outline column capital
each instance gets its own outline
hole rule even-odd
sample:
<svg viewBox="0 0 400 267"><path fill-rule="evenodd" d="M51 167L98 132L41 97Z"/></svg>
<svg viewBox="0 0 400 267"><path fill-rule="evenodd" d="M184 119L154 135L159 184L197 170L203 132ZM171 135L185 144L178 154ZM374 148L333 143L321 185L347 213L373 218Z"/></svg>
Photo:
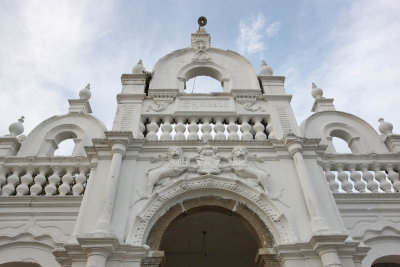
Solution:
<svg viewBox="0 0 400 267"><path fill-rule="evenodd" d="M113 153L118 153L124 155L127 149L132 142L133 140L133 136L131 131L108 131L106 132L105 133L106 137L109 142L110 145Z"/></svg>
<svg viewBox="0 0 400 267"><path fill-rule="evenodd" d="M298 135L292 134L288 134L284 136L284 143L289 152L289 153L293 158L293 155L297 152L301 152L303 148L303 138L296 136Z"/></svg>

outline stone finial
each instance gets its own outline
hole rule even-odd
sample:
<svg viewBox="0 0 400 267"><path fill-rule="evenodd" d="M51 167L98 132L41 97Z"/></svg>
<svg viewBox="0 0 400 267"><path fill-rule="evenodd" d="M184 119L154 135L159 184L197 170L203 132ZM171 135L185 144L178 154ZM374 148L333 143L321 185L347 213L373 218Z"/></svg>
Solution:
<svg viewBox="0 0 400 267"><path fill-rule="evenodd" d="M192 33L191 38L191 46L192 48L199 49L203 50L209 47L211 43L211 38L204 27L207 23L207 21L206 17L202 16L198 18L198 23L199 27L197 28L195 33Z"/></svg>
<svg viewBox="0 0 400 267"><path fill-rule="evenodd" d="M389 122L385 122L383 118L379 118L378 121L380 123L379 128L379 132L384 135L389 135L393 134L393 125Z"/></svg>
<svg viewBox="0 0 400 267"><path fill-rule="evenodd" d="M311 93L314 99L317 99L322 98L323 94L323 90L322 89L317 87L317 86L313 81L312 86L312 93Z"/></svg>
<svg viewBox="0 0 400 267"><path fill-rule="evenodd" d="M273 69L269 66L267 64L263 59L262 61L262 67L259 74L261 76L272 76L273 74Z"/></svg>
<svg viewBox="0 0 400 267"><path fill-rule="evenodd" d="M88 83L85 88L84 88L80 90L79 95L80 99L89 100L91 96L90 87L90 83Z"/></svg>
<svg viewBox="0 0 400 267"><path fill-rule="evenodd" d="M18 122L16 122L12 123L9 127L9 131L11 136L17 136L23 133L24 129L23 123L24 121L24 116L21 116L18 120Z"/></svg>
<svg viewBox="0 0 400 267"><path fill-rule="evenodd" d="M146 70L143 65L141 58L135 66L134 66L132 70L132 74L143 74Z"/></svg>

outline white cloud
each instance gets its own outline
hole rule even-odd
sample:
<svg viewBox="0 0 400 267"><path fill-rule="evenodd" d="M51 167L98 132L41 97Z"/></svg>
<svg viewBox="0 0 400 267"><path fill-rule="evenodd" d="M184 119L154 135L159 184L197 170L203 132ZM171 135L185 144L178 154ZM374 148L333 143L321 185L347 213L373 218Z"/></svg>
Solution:
<svg viewBox="0 0 400 267"><path fill-rule="evenodd" d="M250 19L244 20L239 21L239 28L240 34L237 41L239 52L247 54L253 54L260 51L264 50L264 44L262 40L262 33L266 22L265 18L262 14L258 14L258 16Z"/></svg>
<svg viewBox="0 0 400 267"><path fill-rule="evenodd" d="M87 51L91 49L91 44L106 33L109 16L106 14L112 10L111 2L103 1L96 2L96 9L91 1L72 2L64 0L41 2L29 1L20 2L16 1L0 3L0 35L3 39L0 43L0 135L8 133L7 129L9 124L15 121L21 115L25 115L25 134L42 121L52 115L66 113L67 107L67 96L73 91L76 97L79 90L78 84L83 87L87 81L82 81L81 77L87 73L87 65L83 58Z"/></svg>
<svg viewBox="0 0 400 267"><path fill-rule="evenodd" d="M326 89L325 93L327 97L335 97L337 109L360 115L373 125L378 126L377 119L381 116L394 123L399 127L400 101L400 37L399 33L400 25L400 6L397 1L360 1L353 4L343 23L333 30L330 37L336 46L319 69L314 74L316 78Z"/></svg>
<svg viewBox="0 0 400 267"><path fill-rule="evenodd" d="M400 37L399 33L400 25L400 6L397 1L375 1L371 0L354 2L351 7L344 10L338 18L337 23L326 36L326 43L332 44L332 49L325 51L325 58L317 68L304 75L300 75L296 69L301 69L304 58L290 59L283 68L295 70L296 75L292 76L287 75L287 88L294 89L296 97L293 102L296 116L301 120L309 115L313 100L310 95L311 89L311 82L315 81L324 91L324 97L335 98L335 105L337 110L354 114L364 119L376 129L378 125L377 118L382 117L394 124L395 131L400 132L400 125L398 114L400 114L400 60ZM306 111L304 107L308 107Z"/></svg>
<svg viewBox="0 0 400 267"><path fill-rule="evenodd" d="M268 25L266 25L266 19L261 13L256 16L257 17L253 16L250 18L239 21L239 31L240 33L237 39L237 43L239 52L245 54L249 55L257 53L262 51L266 49L265 38L267 37L269 38L275 36L279 32L280 26L280 21L275 21Z"/></svg>
<svg viewBox="0 0 400 267"><path fill-rule="evenodd" d="M274 36L279 32L281 24L279 21L275 21L273 22L267 27L266 32L268 37L272 37Z"/></svg>

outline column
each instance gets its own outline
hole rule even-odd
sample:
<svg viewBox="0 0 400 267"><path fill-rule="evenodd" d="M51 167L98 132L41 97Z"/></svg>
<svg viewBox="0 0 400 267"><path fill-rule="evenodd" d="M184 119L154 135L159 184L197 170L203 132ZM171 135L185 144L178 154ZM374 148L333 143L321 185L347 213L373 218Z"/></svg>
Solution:
<svg viewBox="0 0 400 267"><path fill-rule="evenodd" d="M321 215L317 205L318 200L315 194L314 190L302 153L302 143L300 139L287 137L286 142L286 146L290 154L294 161L302 191L305 199L308 211L310 215L311 221L311 229L313 234L330 233L329 229L324 219Z"/></svg>
<svg viewBox="0 0 400 267"><path fill-rule="evenodd" d="M104 206L99 219L96 224L96 228L95 232L100 233L104 233L109 234L111 231L111 220L118 183L120 170L123 156L125 155L127 146L127 142L117 140L112 143L112 158L109 170L106 188L105 193L106 193Z"/></svg>

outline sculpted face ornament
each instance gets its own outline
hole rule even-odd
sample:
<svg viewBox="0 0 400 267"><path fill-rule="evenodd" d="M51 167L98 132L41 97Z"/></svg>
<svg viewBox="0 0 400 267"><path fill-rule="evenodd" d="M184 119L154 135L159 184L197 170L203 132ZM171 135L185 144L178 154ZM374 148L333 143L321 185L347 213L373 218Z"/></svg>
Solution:
<svg viewBox="0 0 400 267"><path fill-rule="evenodd" d="M230 166L233 172L238 176L247 179L252 178L257 179L265 191L268 195L269 185L269 172L266 168L265 170L252 167L249 166L248 161L248 152L246 148L242 146L238 146L233 148L232 153L232 162Z"/></svg>
<svg viewBox="0 0 400 267"><path fill-rule="evenodd" d="M179 176L185 172L189 167L184 158L182 149L179 147L172 146L174 147L170 147L167 153L167 157L168 161L163 163L159 166L148 171L147 174L148 181L147 192L148 197L150 197L153 191L154 186L164 178L169 178L164 183L168 183L171 178Z"/></svg>
<svg viewBox="0 0 400 267"><path fill-rule="evenodd" d="M267 194L269 187L269 172L267 169L259 168L253 163L254 167L249 165L249 159L253 160L258 158L249 156L246 148L242 146L237 146L232 149L232 159L217 155L217 148L209 145L205 145L197 148L199 155L186 160L180 147L169 147L166 158L159 166L149 170L147 173L148 183L147 196L151 196L156 185L165 186L169 185L172 179L180 176L186 172L197 173L203 176L213 175L217 175L221 174L223 170L230 170L247 183L252 186L257 187L261 186ZM222 164L221 161L230 162L227 164ZM196 164L189 165L194 160Z"/></svg>

